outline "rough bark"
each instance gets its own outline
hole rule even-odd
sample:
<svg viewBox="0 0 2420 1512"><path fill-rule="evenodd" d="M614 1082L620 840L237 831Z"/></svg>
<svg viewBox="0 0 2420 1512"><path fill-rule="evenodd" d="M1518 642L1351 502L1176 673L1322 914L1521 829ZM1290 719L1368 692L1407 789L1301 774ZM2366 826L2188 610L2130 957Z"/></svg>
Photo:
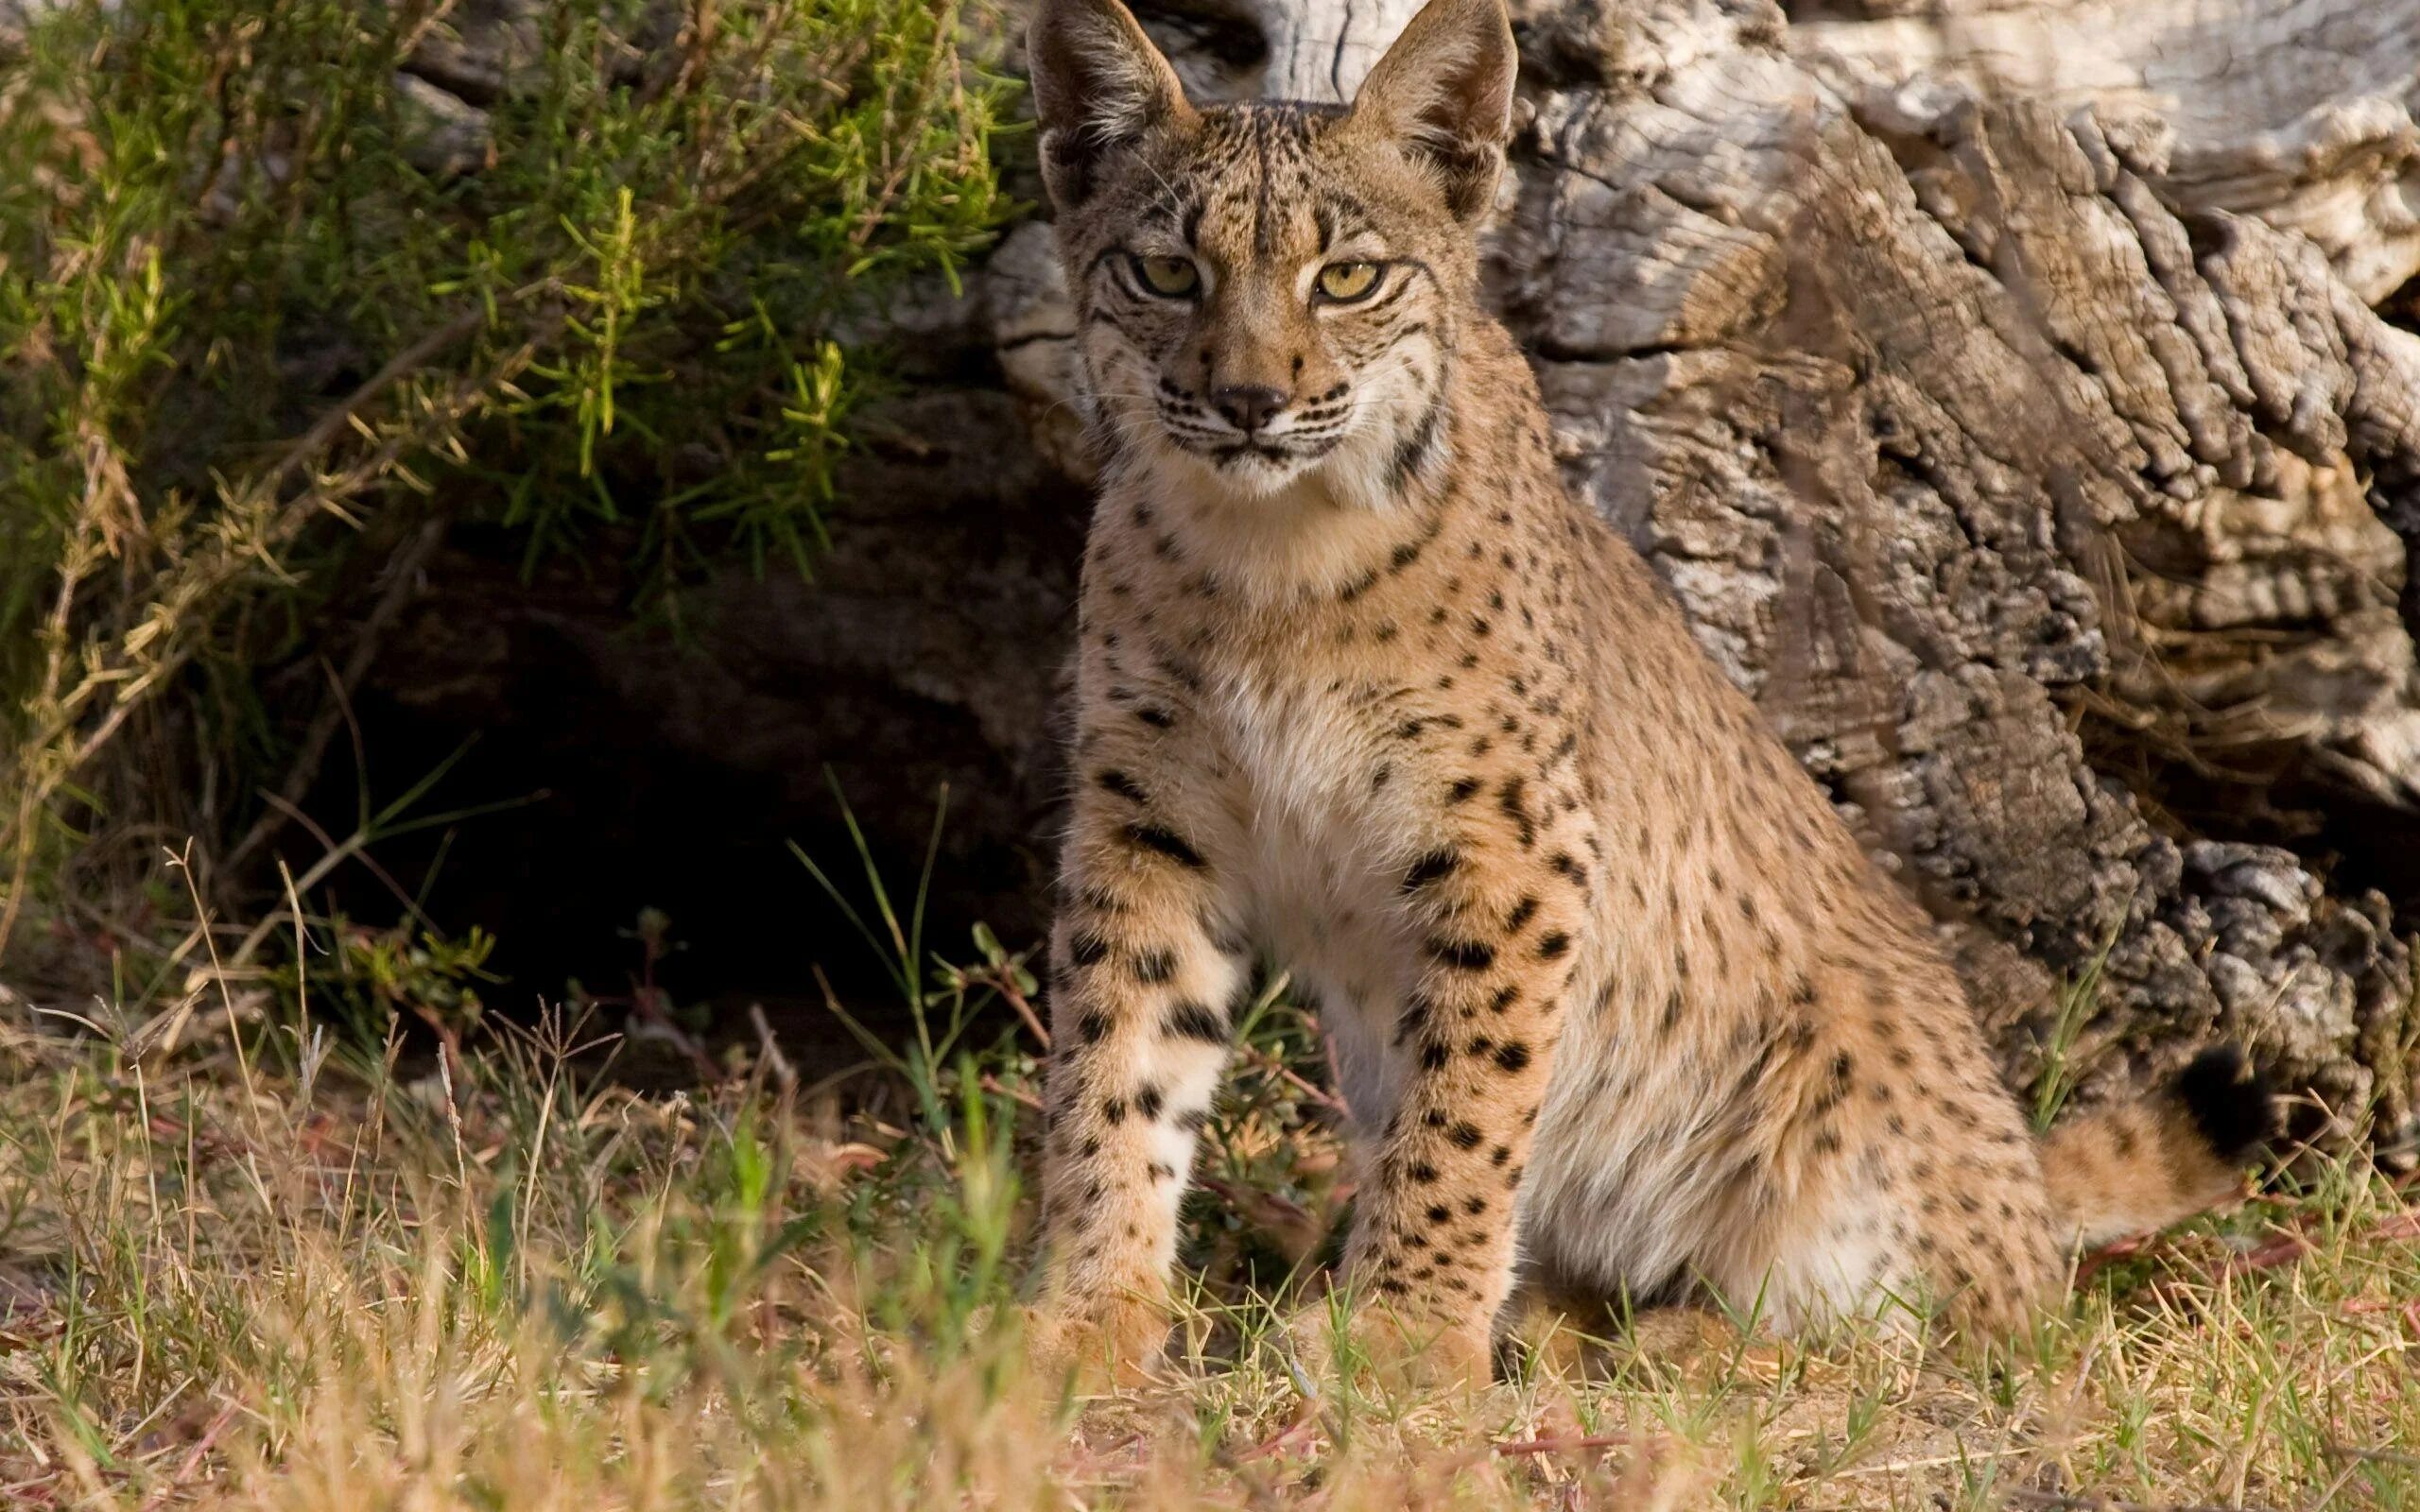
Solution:
<svg viewBox="0 0 2420 1512"><path fill-rule="evenodd" d="M1996 0L1776 6L1762 0L1521 0L1526 110L1487 264L1488 296L1533 353L1570 480L1659 567L1719 662L1754 695L1860 832L1939 919L2014 1077L2037 1072L2062 978L2100 984L2079 1054L2095 1087L2155 1073L2215 1036L2248 1040L2343 1133L2374 1103L2392 1143L2411 1113L2412 971L2388 901L2420 905L2420 696L2403 539L2420 542L2420 338L2376 313L2419 268L2420 0ZM841 753L864 769L921 772L942 761L984 788L977 840L1027 842L1054 788L1045 699L1062 649L1086 462L1080 443L1064 300L1041 225L1009 234L966 302L908 313L920 384L859 473L821 588L723 590L735 614L700 649L752 667L750 698L693 686L671 714L621 686L632 654L592 633L579 655L598 704L736 771L778 774ZM1415 6L1391 0L1139 5L1197 93L1339 97ZM444 683L509 706L519 671L501 642ZM385 674L423 714L452 717L408 650ZM996 921L1029 924L1032 874L985 886ZM452 599L441 586L429 614L451 628L527 612ZM821 712L830 687L856 689L864 722L839 730ZM884 834L911 834L913 814L873 814ZM723 749L740 710L763 737Z"/></svg>

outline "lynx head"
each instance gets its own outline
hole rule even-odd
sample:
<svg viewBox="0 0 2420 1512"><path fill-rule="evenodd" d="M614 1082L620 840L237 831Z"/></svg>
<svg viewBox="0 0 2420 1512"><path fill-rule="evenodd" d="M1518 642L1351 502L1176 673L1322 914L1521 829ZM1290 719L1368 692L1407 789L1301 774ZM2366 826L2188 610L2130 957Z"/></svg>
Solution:
<svg viewBox="0 0 2420 1512"><path fill-rule="evenodd" d="M1440 414L1457 326L1470 307L1476 274L1476 225L1491 204L1509 129L1516 55L1501 0L1430 0L1370 75L1351 108L1266 104L1192 108L1172 70L1117 0L1043 0L1028 43L1045 170L1097 410L1117 462L1245 497L1276 495L1290 484L1318 480L1341 503L1392 500L1441 442Z"/></svg>

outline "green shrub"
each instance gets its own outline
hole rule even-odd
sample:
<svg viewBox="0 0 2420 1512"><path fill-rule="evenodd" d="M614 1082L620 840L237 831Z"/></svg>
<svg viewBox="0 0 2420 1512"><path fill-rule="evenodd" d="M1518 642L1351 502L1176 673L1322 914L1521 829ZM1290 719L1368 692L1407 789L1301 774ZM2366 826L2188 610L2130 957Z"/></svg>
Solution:
<svg viewBox="0 0 2420 1512"><path fill-rule="evenodd" d="M598 0L537 4L482 121L408 73L457 15L432 0L306 0L269 8L238 0L87 0L39 14L0 49L0 946L70 821L150 819L160 832L236 833L297 720L264 707L254 673L296 652L326 595L362 582L432 520L473 520L519 529L529 553L631 551L650 602L717 559L805 572L863 374L835 336L908 274L953 270L1007 215L989 149L1010 86L979 69L989 21L953 0L732 0L677 8Z"/></svg>

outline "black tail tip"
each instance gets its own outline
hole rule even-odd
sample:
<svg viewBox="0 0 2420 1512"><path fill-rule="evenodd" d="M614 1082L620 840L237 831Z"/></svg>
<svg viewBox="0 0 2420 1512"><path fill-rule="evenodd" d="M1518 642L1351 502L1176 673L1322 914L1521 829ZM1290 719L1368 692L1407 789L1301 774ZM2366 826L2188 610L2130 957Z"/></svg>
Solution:
<svg viewBox="0 0 2420 1512"><path fill-rule="evenodd" d="M2222 1045L2204 1050L2178 1074L2172 1091L2218 1159L2228 1163L2251 1160L2275 1136L2279 1123L2280 1105L2269 1081L2238 1046Z"/></svg>

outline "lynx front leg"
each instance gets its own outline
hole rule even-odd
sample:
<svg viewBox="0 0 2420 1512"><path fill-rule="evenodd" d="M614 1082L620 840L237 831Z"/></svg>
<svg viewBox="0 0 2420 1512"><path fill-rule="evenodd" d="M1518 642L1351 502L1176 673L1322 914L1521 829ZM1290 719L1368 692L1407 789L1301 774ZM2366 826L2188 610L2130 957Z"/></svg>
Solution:
<svg viewBox="0 0 2420 1512"><path fill-rule="evenodd" d="M1566 850L1522 822L1517 841L1478 825L1409 863L1401 887L1422 941L1424 976L1395 1026L1393 1053L1406 1058L1401 1092L1374 1156L1347 1257L1347 1273L1406 1346L1444 1373L1484 1379L1493 1320L1512 1285L1515 1204L1574 976L1586 870ZM1503 808L1517 811L1518 784Z"/></svg>
<svg viewBox="0 0 2420 1512"><path fill-rule="evenodd" d="M1249 956L1229 929L1212 818L1199 809L1188 817L1121 769L1088 772L1067 844L1063 899L1053 944L1052 1049L1045 1182L1045 1228L1051 1252L1037 1343L1046 1359L1130 1377L1157 1357L1168 1328L1167 1291L1179 1206L1230 1045L1230 1010L1244 984Z"/></svg>

